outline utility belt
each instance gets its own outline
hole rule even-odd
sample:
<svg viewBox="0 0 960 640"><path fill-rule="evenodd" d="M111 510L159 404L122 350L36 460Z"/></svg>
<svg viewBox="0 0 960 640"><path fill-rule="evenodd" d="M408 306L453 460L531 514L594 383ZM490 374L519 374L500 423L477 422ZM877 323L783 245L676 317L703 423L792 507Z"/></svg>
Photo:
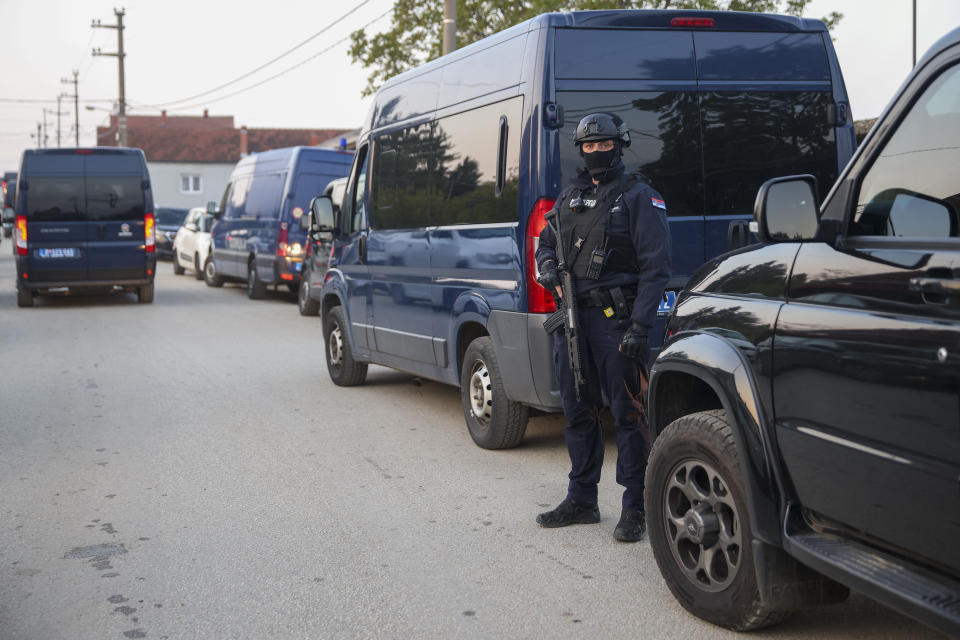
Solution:
<svg viewBox="0 0 960 640"><path fill-rule="evenodd" d="M602 308L607 317L619 319L624 318L630 318L632 314L633 304L636 298L636 292L631 290L626 291L621 286L607 289L593 289L577 297L577 305L582 308Z"/></svg>

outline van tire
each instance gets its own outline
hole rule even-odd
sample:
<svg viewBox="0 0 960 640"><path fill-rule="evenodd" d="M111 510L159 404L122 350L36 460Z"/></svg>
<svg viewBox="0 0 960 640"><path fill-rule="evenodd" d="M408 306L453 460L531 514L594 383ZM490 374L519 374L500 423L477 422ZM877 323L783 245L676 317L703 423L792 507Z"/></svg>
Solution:
<svg viewBox="0 0 960 640"><path fill-rule="evenodd" d="M255 262L252 258L248 263L247 286L247 294L249 299L263 299L266 294L266 284L259 279L255 266Z"/></svg>
<svg viewBox="0 0 960 640"><path fill-rule="evenodd" d="M172 254L172 259L173 273L176 275L182 275L185 273L185 269L180 263L178 253L175 249Z"/></svg>
<svg viewBox="0 0 960 640"><path fill-rule="evenodd" d="M204 279L203 269L201 269L199 261L199 255L195 253L193 261L194 269L194 276L196 280L200 280Z"/></svg>
<svg viewBox="0 0 960 640"><path fill-rule="evenodd" d="M770 610L761 600L752 551L752 534L739 456L728 417L724 410L710 410L683 416L667 426L655 441L649 459L646 475L645 503L649 537L654 557L668 587L683 607L693 614L711 623L738 631L752 630L776 624L790 613ZM702 529L699 542L679 531L666 515L669 510L673 519L687 519L692 512L700 512L704 521L709 516L717 530ZM711 558L720 558L710 567L699 568L708 550L712 551ZM686 486L695 497L689 498Z"/></svg>
<svg viewBox="0 0 960 640"><path fill-rule="evenodd" d="M366 379L368 364L354 360L344 313L341 305L332 308L323 323L325 351L328 370L331 379L337 386L354 386L362 384Z"/></svg>
<svg viewBox="0 0 960 640"><path fill-rule="evenodd" d="M212 256L208 256L203 268L203 278L207 286L212 287L222 287L224 283L223 278L218 274L215 263Z"/></svg>
<svg viewBox="0 0 960 640"><path fill-rule="evenodd" d="M27 307L32 307L34 303L34 295L32 290L17 288L17 305L22 308Z"/></svg>
<svg viewBox="0 0 960 640"><path fill-rule="evenodd" d="M298 290L298 307L300 315L305 316L316 316L319 312L319 301L310 298L310 281L309 274L303 274Z"/></svg>
<svg viewBox="0 0 960 640"><path fill-rule="evenodd" d="M154 282L137 288L138 302L141 303L147 304L153 302L154 298Z"/></svg>
<svg viewBox="0 0 960 640"><path fill-rule="evenodd" d="M461 373L461 397L467 428L474 442L483 449L503 449L516 447L522 440L529 417L529 408L521 403L510 400L506 394L499 365L491 338L487 336L481 336L470 343L464 355Z"/></svg>

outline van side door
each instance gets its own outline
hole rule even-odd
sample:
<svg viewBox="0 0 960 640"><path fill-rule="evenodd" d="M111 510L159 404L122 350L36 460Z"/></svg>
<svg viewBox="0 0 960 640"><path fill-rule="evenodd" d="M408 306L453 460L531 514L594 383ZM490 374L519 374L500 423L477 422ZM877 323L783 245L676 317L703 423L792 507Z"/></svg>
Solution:
<svg viewBox="0 0 960 640"><path fill-rule="evenodd" d="M960 181L955 168L960 164L960 53L954 53L954 64L941 73L922 74L912 80L922 93L907 92L890 110L890 120L904 118L872 141L835 192L842 205L829 204L823 215L844 214L843 238L835 247L821 242L804 243L795 261L787 303L782 309L776 330L773 379L777 434L784 461L801 503L823 517L920 555L935 564L960 572L960 320Z"/></svg>
<svg viewBox="0 0 960 640"><path fill-rule="evenodd" d="M335 255L330 262L330 268L338 269L343 279L346 298L343 302L353 346L358 353L370 351L373 343L373 328L370 318L370 292L369 269L367 265L368 211L369 206L368 187L369 144L358 149L341 210L341 214L337 221L339 233L334 246Z"/></svg>

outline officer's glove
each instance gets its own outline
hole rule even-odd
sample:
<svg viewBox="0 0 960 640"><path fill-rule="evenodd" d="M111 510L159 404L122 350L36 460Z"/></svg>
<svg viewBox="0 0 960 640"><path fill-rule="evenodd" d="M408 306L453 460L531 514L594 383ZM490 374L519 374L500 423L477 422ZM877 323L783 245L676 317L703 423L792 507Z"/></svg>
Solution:
<svg viewBox="0 0 960 640"><path fill-rule="evenodd" d="M646 361L648 356L647 346L648 340L648 333L646 327L640 327L634 324L625 332L621 340L620 347L620 352L625 356L634 359Z"/></svg>
<svg viewBox="0 0 960 640"><path fill-rule="evenodd" d="M540 267L538 281L539 284L552 294L556 295L556 289L561 286L561 281L556 267L556 263L552 260L546 260Z"/></svg>

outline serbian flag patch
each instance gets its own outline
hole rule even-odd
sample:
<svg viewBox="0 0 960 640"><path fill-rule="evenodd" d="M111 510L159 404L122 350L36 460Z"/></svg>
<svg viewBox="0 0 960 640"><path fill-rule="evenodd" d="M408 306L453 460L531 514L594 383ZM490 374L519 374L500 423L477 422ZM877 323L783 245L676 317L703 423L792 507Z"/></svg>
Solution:
<svg viewBox="0 0 960 640"><path fill-rule="evenodd" d="M663 210L666 210L666 206L665 202L661 199L653 198L651 198L651 204L655 207L659 208Z"/></svg>

